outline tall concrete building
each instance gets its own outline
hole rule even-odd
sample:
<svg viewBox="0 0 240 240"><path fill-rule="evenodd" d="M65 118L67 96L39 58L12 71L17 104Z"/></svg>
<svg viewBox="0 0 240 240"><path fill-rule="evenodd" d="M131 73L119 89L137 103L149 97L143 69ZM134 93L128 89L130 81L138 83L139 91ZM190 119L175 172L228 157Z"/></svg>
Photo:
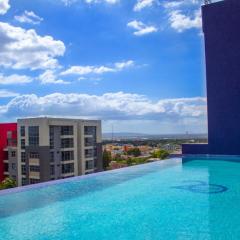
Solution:
<svg viewBox="0 0 240 240"><path fill-rule="evenodd" d="M223 1L207 4L202 7L203 25L203 29L205 41L206 70L207 84L208 119L208 144L198 145L199 144L193 145L188 144L183 146L183 154L208 154L231 155L240 155L240 29L240 0L225 0Z"/></svg>
<svg viewBox="0 0 240 240"><path fill-rule="evenodd" d="M87 174L102 170L102 152L101 121L53 118L34 118L20 119L17 121L18 129L18 150L17 154L18 182L18 186L71 177Z"/></svg>

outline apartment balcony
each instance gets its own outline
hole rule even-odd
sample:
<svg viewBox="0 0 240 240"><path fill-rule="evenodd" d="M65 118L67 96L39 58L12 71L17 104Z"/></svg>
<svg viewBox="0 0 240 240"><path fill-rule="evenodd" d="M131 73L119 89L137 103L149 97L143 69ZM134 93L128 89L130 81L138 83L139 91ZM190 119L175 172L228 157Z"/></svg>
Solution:
<svg viewBox="0 0 240 240"><path fill-rule="evenodd" d="M93 149L94 147L94 145L86 145L83 147L87 150L88 149Z"/></svg>
<svg viewBox="0 0 240 240"><path fill-rule="evenodd" d="M63 138L61 139L66 138L74 138L74 134L71 134L67 135L60 135L60 138Z"/></svg>
<svg viewBox="0 0 240 240"><path fill-rule="evenodd" d="M36 179L40 179L40 173L38 172L34 172L30 171L29 174L29 178Z"/></svg>
<svg viewBox="0 0 240 240"><path fill-rule="evenodd" d="M61 146L60 151L74 151L74 147L62 147Z"/></svg>
<svg viewBox="0 0 240 240"><path fill-rule="evenodd" d="M85 157L85 161L94 161L94 157Z"/></svg>
<svg viewBox="0 0 240 240"><path fill-rule="evenodd" d="M74 163L75 160L71 160L73 159L69 160L63 160L65 161L61 160L61 164L64 165L65 164Z"/></svg>
<svg viewBox="0 0 240 240"><path fill-rule="evenodd" d="M94 160L92 159L85 162L85 172L89 173L90 172L94 171Z"/></svg>
<svg viewBox="0 0 240 240"><path fill-rule="evenodd" d="M39 166L40 164L40 159L38 158L29 158L29 165L35 166Z"/></svg>
<svg viewBox="0 0 240 240"><path fill-rule="evenodd" d="M85 133L84 136L86 138L92 138L93 136L93 134L89 133Z"/></svg>
<svg viewBox="0 0 240 240"><path fill-rule="evenodd" d="M73 177L74 176L74 172L70 172L72 173L62 173L61 176L63 178Z"/></svg>
<svg viewBox="0 0 240 240"><path fill-rule="evenodd" d="M94 173L95 171L95 169L86 169L85 171L85 175L86 174Z"/></svg>

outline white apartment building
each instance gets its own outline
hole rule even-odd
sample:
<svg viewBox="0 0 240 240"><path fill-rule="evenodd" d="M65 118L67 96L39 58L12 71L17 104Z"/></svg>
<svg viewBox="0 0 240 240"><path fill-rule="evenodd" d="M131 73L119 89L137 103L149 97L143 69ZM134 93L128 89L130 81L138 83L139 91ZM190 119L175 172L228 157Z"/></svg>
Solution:
<svg viewBox="0 0 240 240"><path fill-rule="evenodd" d="M42 117L38 118L30 118L20 119L17 121L18 131L17 166L17 182L19 186L59 179L82 175L100 171L102 171L102 138L101 121L97 120L89 120L71 119L55 118Z"/></svg>

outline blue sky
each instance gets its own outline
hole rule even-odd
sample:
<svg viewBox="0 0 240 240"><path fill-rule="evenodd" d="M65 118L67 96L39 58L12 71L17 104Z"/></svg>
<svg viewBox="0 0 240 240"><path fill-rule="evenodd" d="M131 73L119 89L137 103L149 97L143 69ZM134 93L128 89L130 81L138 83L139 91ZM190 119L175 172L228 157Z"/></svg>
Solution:
<svg viewBox="0 0 240 240"><path fill-rule="evenodd" d="M187 131L193 133L206 132L206 109L203 37L201 30L200 0L176 0L172 1L152 0L0 0L0 113L1 121L14 121L19 117L39 116L46 115L56 116L94 118L103 119L103 132L111 131L113 125L116 132L136 132L157 134L166 133L183 133Z"/></svg>

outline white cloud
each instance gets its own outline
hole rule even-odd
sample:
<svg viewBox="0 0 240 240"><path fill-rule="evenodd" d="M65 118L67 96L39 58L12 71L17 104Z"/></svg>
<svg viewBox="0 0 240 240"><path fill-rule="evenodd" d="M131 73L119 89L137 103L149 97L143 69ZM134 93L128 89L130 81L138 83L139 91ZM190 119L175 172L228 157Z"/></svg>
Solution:
<svg viewBox="0 0 240 240"><path fill-rule="evenodd" d="M10 8L9 1L10 0L0 0L0 15L4 15L9 9Z"/></svg>
<svg viewBox="0 0 240 240"><path fill-rule="evenodd" d="M24 23L35 24L39 24L42 20L43 22L43 18L42 18L37 15L32 11L23 11L25 12L21 15L13 17L19 22Z"/></svg>
<svg viewBox="0 0 240 240"><path fill-rule="evenodd" d="M172 28L179 32L182 32L189 29L196 28L198 29L201 28L202 24L201 13L199 10L195 11L193 16L189 16L184 14L179 10L174 10L170 12L169 17L170 24Z"/></svg>
<svg viewBox="0 0 240 240"><path fill-rule="evenodd" d="M121 1L119 0L83 0L85 3L90 4L103 3L112 4L112 5L117 3ZM78 2L80 0L61 0L64 4L65 6L69 6L73 4L74 3Z"/></svg>
<svg viewBox="0 0 240 240"><path fill-rule="evenodd" d="M134 11L140 11L145 8L150 7L155 3L157 3L157 1L155 0L138 0L134 7Z"/></svg>
<svg viewBox="0 0 240 240"><path fill-rule="evenodd" d="M202 0L181 0L177 1L166 1L162 3L162 6L167 9L176 8L178 8L184 6L198 5L199 7L202 3Z"/></svg>
<svg viewBox="0 0 240 240"><path fill-rule="evenodd" d="M130 60L128 61L115 63L113 66L73 66L68 69L65 71L64 71L59 75L67 75L72 74L83 75L96 74L98 75L111 72L115 72L125 70L123 69L128 68L134 66L134 61Z"/></svg>
<svg viewBox="0 0 240 240"><path fill-rule="evenodd" d="M86 3L91 3L89 4L94 3L102 3L115 4L119 2L121 0L85 0Z"/></svg>
<svg viewBox="0 0 240 240"><path fill-rule="evenodd" d="M155 32L159 31L158 30L155 26L148 26L140 21L136 21L136 20L129 22L127 25L127 26L136 30L138 31L134 31L134 35L139 36L141 36Z"/></svg>
<svg viewBox="0 0 240 240"><path fill-rule="evenodd" d="M56 93L40 97L34 94L17 96L5 105L0 106L2 117L20 117L46 115L59 116L74 116L79 117L83 116L90 117L95 117L109 120L134 119L157 120L171 119L169 121L174 121L177 119L196 119L205 117L206 113L206 99L198 97L194 98L165 99L163 100L153 101L145 96L129 93L118 92L116 93L107 93L99 96L95 95L82 94L74 93L70 94Z"/></svg>
<svg viewBox="0 0 240 240"><path fill-rule="evenodd" d="M19 84L23 84L32 82L32 78L28 76L24 75L12 74L14 75L5 76L2 74L0 74L0 85L9 85L14 84L18 85Z"/></svg>
<svg viewBox="0 0 240 240"><path fill-rule="evenodd" d="M58 77L56 73L52 70L46 70L45 72L41 74L38 78L40 80L41 84L68 84L70 83L61 79L58 79Z"/></svg>
<svg viewBox="0 0 240 240"><path fill-rule="evenodd" d="M4 98L15 97L19 95L19 94L8 90L2 89L0 91L0 98Z"/></svg>
<svg viewBox="0 0 240 240"><path fill-rule="evenodd" d="M59 66L58 62L59 61L55 58L63 55L65 51L65 44L61 41L55 40L50 36L41 36L37 34L35 30L32 29L28 30L18 27L13 26L7 23L0 22L0 43L1 41L0 50L0 66L9 67L19 69L29 68L33 70L36 69L42 69L55 68Z"/></svg>
<svg viewBox="0 0 240 240"><path fill-rule="evenodd" d="M65 6L69 6L76 2L78 0L61 0L64 4Z"/></svg>

